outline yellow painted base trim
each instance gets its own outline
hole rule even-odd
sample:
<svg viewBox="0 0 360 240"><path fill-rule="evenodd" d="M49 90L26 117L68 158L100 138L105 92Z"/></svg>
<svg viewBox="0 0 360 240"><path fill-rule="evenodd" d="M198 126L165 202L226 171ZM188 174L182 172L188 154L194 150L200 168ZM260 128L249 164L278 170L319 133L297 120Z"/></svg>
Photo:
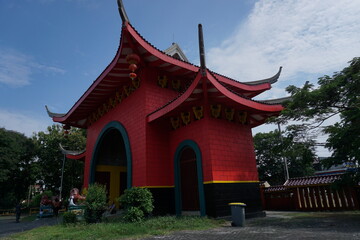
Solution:
<svg viewBox="0 0 360 240"><path fill-rule="evenodd" d="M260 181L205 181L207 182L203 182L203 184L207 184L220 183L260 183Z"/></svg>
<svg viewBox="0 0 360 240"><path fill-rule="evenodd" d="M138 188L174 188L174 186L141 186Z"/></svg>
<svg viewBox="0 0 360 240"><path fill-rule="evenodd" d="M121 166L102 165L97 165L96 167L96 171L101 172L125 172L127 171L127 167Z"/></svg>

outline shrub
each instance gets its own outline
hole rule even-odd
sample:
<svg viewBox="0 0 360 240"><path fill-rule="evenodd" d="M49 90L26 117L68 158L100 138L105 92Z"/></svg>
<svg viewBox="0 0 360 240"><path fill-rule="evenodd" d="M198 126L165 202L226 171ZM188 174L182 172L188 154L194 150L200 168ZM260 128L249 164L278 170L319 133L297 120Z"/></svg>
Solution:
<svg viewBox="0 0 360 240"><path fill-rule="evenodd" d="M144 213L139 208L135 207L128 207L130 208L126 209L122 217L124 221L129 222L138 222L143 220L144 218Z"/></svg>
<svg viewBox="0 0 360 240"><path fill-rule="evenodd" d="M30 205L30 207L39 207L40 205L41 200L42 196L47 195L49 198L50 200L53 195L51 191L44 191L43 193L35 195L32 199Z"/></svg>
<svg viewBox="0 0 360 240"><path fill-rule="evenodd" d="M154 208L153 203L153 197L151 193L148 189L144 188L130 188L132 189L127 189L122 196L120 196L119 200L120 204L124 207L125 211L123 216L125 221L133 222L142 220L152 212Z"/></svg>
<svg viewBox="0 0 360 240"><path fill-rule="evenodd" d="M65 212L63 215L63 224L65 225L69 224L73 224L77 222L77 217L75 213L71 212Z"/></svg>
<svg viewBox="0 0 360 240"><path fill-rule="evenodd" d="M96 183L94 184L89 186L88 191L85 202L85 210L84 217L86 222L89 223L96 223L101 221L101 217L104 212L105 212L107 205L107 199L105 186Z"/></svg>

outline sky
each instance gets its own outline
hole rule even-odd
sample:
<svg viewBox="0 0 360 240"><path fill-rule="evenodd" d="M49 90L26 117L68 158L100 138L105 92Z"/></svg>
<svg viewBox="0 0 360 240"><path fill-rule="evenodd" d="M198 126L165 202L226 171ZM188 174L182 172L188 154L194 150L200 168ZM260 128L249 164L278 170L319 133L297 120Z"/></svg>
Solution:
<svg viewBox="0 0 360 240"><path fill-rule="evenodd" d="M243 82L266 78L274 75L282 65L283 70L278 82L274 84L272 89L259 96L258 99L280 98L286 95L285 88L290 85L301 87L307 80L314 84L319 77L332 74L343 69L351 59L360 55L360 1L348 0L219 0L123 0L130 22L142 36L159 49L164 50L174 42L178 43L192 63L199 64L197 26L200 22L203 26L207 68ZM52 123L45 110L47 104L52 112L66 113L89 87L114 57L120 41L121 20L114 0L0 0L0 127L20 132L30 137L34 132L43 131ZM253 133L273 130L275 126L264 125L254 129Z"/></svg>

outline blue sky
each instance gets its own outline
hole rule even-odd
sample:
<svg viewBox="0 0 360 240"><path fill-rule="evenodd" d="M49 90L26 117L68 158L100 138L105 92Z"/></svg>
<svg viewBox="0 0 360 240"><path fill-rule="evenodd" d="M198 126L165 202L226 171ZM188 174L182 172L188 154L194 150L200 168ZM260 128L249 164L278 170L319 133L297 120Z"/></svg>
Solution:
<svg viewBox="0 0 360 240"><path fill-rule="evenodd" d="M300 0L270 0L264 1L240 0L123 0L128 15L133 26L150 42L158 48L163 50L170 46L172 42L178 42L190 61L196 64L199 62L198 52L197 23L203 23L207 66L215 71L242 81L250 81L269 77L276 73L279 66L283 66L282 76L272 89L259 97L260 99L277 98L285 95L285 87L291 84L301 86L305 81L316 82L318 77L341 70L354 57L359 56L360 42L360 1L346 0ZM119 43L121 20L118 13L116 0L0 0L0 127L18 131L30 136L34 132L43 131L53 122L47 116L44 106L48 105L53 112L67 112L114 57ZM254 131L267 131L270 126L263 126Z"/></svg>

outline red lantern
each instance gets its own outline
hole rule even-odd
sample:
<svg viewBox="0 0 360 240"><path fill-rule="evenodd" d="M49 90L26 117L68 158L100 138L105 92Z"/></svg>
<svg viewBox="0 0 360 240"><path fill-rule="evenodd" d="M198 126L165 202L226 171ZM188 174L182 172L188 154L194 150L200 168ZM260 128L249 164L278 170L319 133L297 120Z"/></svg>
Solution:
<svg viewBox="0 0 360 240"><path fill-rule="evenodd" d="M129 74L129 76L133 81L137 76L137 74L132 72L132 73Z"/></svg>
<svg viewBox="0 0 360 240"><path fill-rule="evenodd" d="M135 72L137 68L137 65L135 64L130 64L129 66L129 70L133 72Z"/></svg>
<svg viewBox="0 0 360 240"><path fill-rule="evenodd" d="M127 55L126 60L129 64L138 64L140 61L140 57L136 54L132 53L132 54Z"/></svg>
<svg viewBox="0 0 360 240"><path fill-rule="evenodd" d="M63 124L63 129L66 130L70 130L71 126L70 128L70 125L66 124L64 126Z"/></svg>

